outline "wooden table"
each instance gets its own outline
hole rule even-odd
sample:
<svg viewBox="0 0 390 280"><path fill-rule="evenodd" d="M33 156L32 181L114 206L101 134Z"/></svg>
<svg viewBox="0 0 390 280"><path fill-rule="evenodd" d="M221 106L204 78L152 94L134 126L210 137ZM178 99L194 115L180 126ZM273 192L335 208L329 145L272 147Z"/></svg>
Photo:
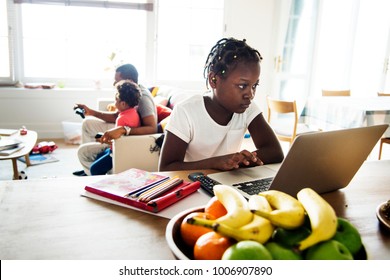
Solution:
<svg viewBox="0 0 390 280"><path fill-rule="evenodd" d="M129 259L174 259L165 240L165 229L169 219L164 218L80 196L86 184L101 177L77 177L16 181L0 181L0 260L19 259L56 259L60 260L97 259L114 259L118 260ZM349 219L358 227L370 259L390 259L390 233L381 228L375 214L376 207L390 198L390 161L372 161L364 164L348 187L342 190L324 195L325 199L331 203L338 215ZM197 204L202 205L210 198L205 194L200 192L186 198ZM169 175L178 175L183 178L187 177L188 172L165 172Z"/></svg>
<svg viewBox="0 0 390 280"><path fill-rule="evenodd" d="M307 123L320 127L324 130L328 130L366 126L369 126L379 124L390 124L390 97L380 97L376 96L367 98L368 97L336 96L328 97L308 98L305 110L305 115ZM390 128L386 130L384 137L390 137Z"/></svg>
<svg viewBox="0 0 390 280"><path fill-rule="evenodd" d="M17 159L24 156L26 160L26 166L30 166L29 154L35 145L37 140L37 134L35 131L29 130L28 131L26 135L20 135L19 132L8 137L11 138L17 139L23 142L24 146L21 150L15 152L7 156L0 156L0 160L12 160L13 170L13 178L14 180L18 180L19 171L18 173Z"/></svg>

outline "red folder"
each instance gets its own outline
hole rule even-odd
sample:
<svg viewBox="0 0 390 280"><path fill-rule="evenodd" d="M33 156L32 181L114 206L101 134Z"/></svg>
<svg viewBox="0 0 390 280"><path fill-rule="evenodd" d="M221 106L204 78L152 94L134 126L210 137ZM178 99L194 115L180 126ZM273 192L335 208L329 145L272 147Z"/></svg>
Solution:
<svg viewBox="0 0 390 280"><path fill-rule="evenodd" d="M151 184L164 181L168 177L137 169L132 169L118 174L112 175L102 180L89 185L85 186L85 190L91 193L122 203L147 211L156 213L162 210L189 195L196 191L200 186L200 182L189 182L185 181L158 197L148 202L142 202L135 198L127 195L140 188L145 188ZM155 178L152 180L147 180L148 183L141 184L142 180L139 178ZM130 176L138 176L136 178Z"/></svg>

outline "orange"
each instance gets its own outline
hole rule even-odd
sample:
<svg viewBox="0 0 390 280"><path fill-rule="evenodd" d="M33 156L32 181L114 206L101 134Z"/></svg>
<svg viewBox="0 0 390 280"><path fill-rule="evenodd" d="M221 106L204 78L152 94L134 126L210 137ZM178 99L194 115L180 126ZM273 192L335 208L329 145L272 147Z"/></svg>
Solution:
<svg viewBox="0 0 390 280"><path fill-rule="evenodd" d="M192 248L199 237L208 232L212 231L212 229L203 226L190 224L186 222L188 219L195 216L210 220L215 218L208 214L207 214L203 212L194 212L189 214L183 219L183 220L180 227L180 231L182 239L186 245L190 246Z"/></svg>
<svg viewBox="0 0 390 280"><path fill-rule="evenodd" d="M205 234L198 238L195 244L194 249L194 256L195 260L220 260L225 251L231 246L236 243L233 239L223 236L216 232L212 231Z"/></svg>
<svg viewBox="0 0 390 280"><path fill-rule="evenodd" d="M205 213L206 213L210 214L216 218L218 218L223 216L228 213L227 212L227 211L223 204L218 200L216 196L213 196L208 202L205 207Z"/></svg>

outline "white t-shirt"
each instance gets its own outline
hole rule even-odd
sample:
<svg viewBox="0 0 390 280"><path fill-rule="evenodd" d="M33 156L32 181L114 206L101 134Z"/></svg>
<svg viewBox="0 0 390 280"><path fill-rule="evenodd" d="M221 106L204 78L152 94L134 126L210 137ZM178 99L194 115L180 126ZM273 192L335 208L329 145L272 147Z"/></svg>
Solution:
<svg viewBox="0 0 390 280"><path fill-rule="evenodd" d="M197 161L212 157L221 156L227 154L234 153L239 151L246 131L249 125L254 118L262 112L256 104L252 103L248 109L243 114L234 114L230 122L225 126L219 125L211 118L206 109L203 97L202 95L194 95L176 105L171 114L170 119L165 129L169 131L187 143L188 145L184 161Z"/></svg>

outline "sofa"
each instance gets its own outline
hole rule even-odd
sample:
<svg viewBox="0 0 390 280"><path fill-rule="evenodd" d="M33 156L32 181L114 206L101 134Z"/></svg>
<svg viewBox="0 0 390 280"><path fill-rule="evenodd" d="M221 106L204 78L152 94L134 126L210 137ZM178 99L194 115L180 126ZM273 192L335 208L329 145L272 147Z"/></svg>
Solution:
<svg viewBox="0 0 390 280"><path fill-rule="evenodd" d="M113 161L113 168L112 173L116 174L131 168L137 168L153 172L158 171L158 163L160 154L159 139L163 134L163 130L169 118L163 113L159 113L159 129L158 133L146 135L141 135L123 136L120 138L113 141L113 151L112 155ZM149 88L154 98L156 105L173 109L176 104L194 94L203 94L205 91L194 91L185 89L166 86L161 86L157 87ZM101 111L110 110L112 105L114 102L114 98L99 98L97 101L97 109Z"/></svg>

